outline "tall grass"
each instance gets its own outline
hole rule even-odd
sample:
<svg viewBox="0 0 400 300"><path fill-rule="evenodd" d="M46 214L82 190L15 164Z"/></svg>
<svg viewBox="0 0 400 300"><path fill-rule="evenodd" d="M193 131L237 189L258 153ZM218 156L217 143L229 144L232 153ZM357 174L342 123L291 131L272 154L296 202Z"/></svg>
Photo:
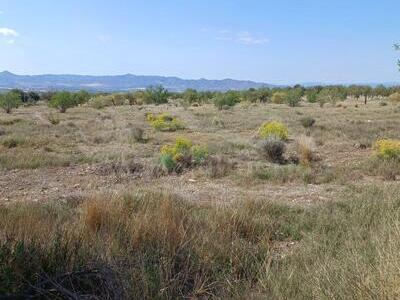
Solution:
<svg viewBox="0 0 400 300"><path fill-rule="evenodd" d="M189 297L249 298L258 296L273 299L394 299L399 297L400 203L400 190L391 191L375 188L362 189L350 188L342 200L303 208L250 200L223 205L190 203L173 195L142 191L135 191L122 196L96 196L76 202L43 204L37 203L11 204L0 206L0 294L11 294L27 297L32 295L50 298L95 296L101 299L125 299L148 298L171 299Z"/></svg>

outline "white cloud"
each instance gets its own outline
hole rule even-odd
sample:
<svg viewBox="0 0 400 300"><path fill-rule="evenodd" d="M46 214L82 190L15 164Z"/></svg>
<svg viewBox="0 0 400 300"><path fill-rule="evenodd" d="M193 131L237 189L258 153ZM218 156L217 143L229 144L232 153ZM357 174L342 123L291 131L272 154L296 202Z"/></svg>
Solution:
<svg viewBox="0 0 400 300"><path fill-rule="evenodd" d="M269 40L263 37L256 37L251 34L248 32L239 32L237 36L237 41L240 43L248 45L260 45L269 42Z"/></svg>
<svg viewBox="0 0 400 300"><path fill-rule="evenodd" d="M112 38L108 35L102 34L98 35L97 34L96 39L100 42L105 43L109 41Z"/></svg>
<svg viewBox="0 0 400 300"><path fill-rule="evenodd" d="M20 35L13 29L2 27L0 27L0 35L1 35L5 37L17 37Z"/></svg>
<svg viewBox="0 0 400 300"><path fill-rule="evenodd" d="M11 40L7 40L6 43L10 45L14 44L15 42L15 40L13 39L9 39Z"/></svg>
<svg viewBox="0 0 400 300"><path fill-rule="evenodd" d="M228 30L224 29L222 30L218 30L217 33L216 40L225 41L230 41L246 45L261 45L269 42L270 41L266 38L261 36L256 36L247 31L233 32L232 32Z"/></svg>

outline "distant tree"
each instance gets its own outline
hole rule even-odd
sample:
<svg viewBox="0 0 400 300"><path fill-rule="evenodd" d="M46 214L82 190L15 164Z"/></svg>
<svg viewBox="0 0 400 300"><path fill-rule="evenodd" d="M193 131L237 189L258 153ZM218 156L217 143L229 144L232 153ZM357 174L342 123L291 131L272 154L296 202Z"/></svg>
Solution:
<svg viewBox="0 0 400 300"><path fill-rule="evenodd" d="M400 44L396 44L394 45L395 49L395 50L400 51ZM400 58L397 62L397 63L400 69Z"/></svg>
<svg viewBox="0 0 400 300"><path fill-rule="evenodd" d="M201 95L194 89L186 89L182 95L183 100L188 103L191 104L195 102L199 102L200 100Z"/></svg>
<svg viewBox="0 0 400 300"><path fill-rule="evenodd" d="M314 88L310 89L308 89L305 94L306 94L306 98L309 103L313 103L317 102L317 100L318 90Z"/></svg>
<svg viewBox="0 0 400 300"><path fill-rule="evenodd" d="M294 107L299 105L299 101L300 102L303 95L304 89L303 91L302 87L294 87L296 88L289 89L285 96L285 100L289 106Z"/></svg>
<svg viewBox="0 0 400 300"><path fill-rule="evenodd" d="M90 93L84 90L82 90L74 94L73 95L74 100L77 105L82 104L88 102L91 97Z"/></svg>
<svg viewBox="0 0 400 300"><path fill-rule="evenodd" d="M31 92L28 92L28 101L31 102L36 102L40 100L40 96L39 93L33 91L29 91Z"/></svg>
<svg viewBox="0 0 400 300"><path fill-rule="evenodd" d="M73 95L69 92L65 91L57 93L51 98L49 104L50 107L57 108L61 113L65 113L67 109L76 106L77 104L75 100Z"/></svg>
<svg viewBox="0 0 400 300"><path fill-rule="evenodd" d="M337 101L341 100L341 95L337 89L333 87L326 87L319 92L317 97L318 101L319 102L321 107L326 103L330 103L333 105L335 105Z"/></svg>
<svg viewBox="0 0 400 300"><path fill-rule="evenodd" d="M240 102L240 97L238 92L233 91L229 91L227 92L218 94L214 99L214 105L220 110L224 108L227 108L232 107L238 103Z"/></svg>
<svg viewBox="0 0 400 300"><path fill-rule="evenodd" d="M273 93L271 100L274 104L281 104L285 102L286 96L286 92L281 91L277 91Z"/></svg>
<svg viewBox="0 0 400 300"><path fill-rule="evenodd" d="M373 90L373 95L376 97L388 97L390 95L390 91L383 85L377 85Z"/></svg>
<svg viewBox="0 0 400 300"><path fill-rule="evenodd" d="M17 108L18 108L22 101L21 100L20 94L14 91L12 91L5 94L0 95L0 107L4 109L4 110L7 114L11 113L12 109Z"/></svg>
<svg viewBox="0 0 400 300"><path fill-rule="evenodd" d="M368 86L364 86L363 88L362 86L362 94L364 97L364 104L367 104L367 100L371 97L373 96L373 91L372 87Z"/></svg>
<svg viewBox="0 0 400 300"><path fill-rule="evenodd" d="M165 103L168 103L168 99L169 95L169 91L160 85L158 86L151 86L147 88L144 94L144 102L147 103L153 103L157 105Z"/></svg>

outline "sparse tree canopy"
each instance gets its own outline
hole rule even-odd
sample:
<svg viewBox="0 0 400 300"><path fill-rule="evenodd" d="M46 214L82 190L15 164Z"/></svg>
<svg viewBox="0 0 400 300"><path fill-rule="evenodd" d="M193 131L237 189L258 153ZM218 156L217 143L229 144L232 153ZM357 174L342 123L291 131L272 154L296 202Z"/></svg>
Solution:
<svg viewBox="0 0 400 300"><path fill-rule="evenodd" d="M49 106L52 107L59 109L60 113L65 113L67 109L76 106L76 102L73 95L69 92L63 91L65 92L61 92L57 93L52 97L50 103L49 101Z"/></svg>
<svg viewBox="0 0 400 300"><path fill-rule="evenodd" d="M396 50L400 51L400 44L395 44L394 46ZM400 67L400 58L397 63L398 63L399 69Z"/></svg>
<svg viewBox="0 0 400 300"><path fill-rule="evenodd" d="M20 94L14 91L12 91L6 94L0 95L0 107L3 108L6 113L11 113L12 109L17 108L18 108L21 103L21 99Z"/></svg>
<svg viewBox="0 0 400 300"><path fill-rule="evenodd" d="M144 102L147 103L153 103L158 105L160 104L167 103L168 101L169 94L167 89L166 89L160 85L158 86L152 86L147 88L144 95Z"/></svg>

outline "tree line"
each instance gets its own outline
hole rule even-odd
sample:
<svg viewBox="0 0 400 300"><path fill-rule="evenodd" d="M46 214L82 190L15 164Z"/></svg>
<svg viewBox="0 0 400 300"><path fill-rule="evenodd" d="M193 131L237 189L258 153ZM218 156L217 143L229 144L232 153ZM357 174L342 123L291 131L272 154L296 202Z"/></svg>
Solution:
<svg viewBox="0 0 400 300"><path fill-rule="evenodd" d="M322 86L304 87L300 85L296 85L292 87L276 87L270 88L266 87L257 89L251 88L247 90L239 91L214 92L212 91L198 91L194 89L188 89L182 92L171 92L161 86L153 86L146 89L123 93L91 93L87 91L72 92L64 91L57 92L53 91L46 92L24 91L20 89L15 89L5 93L0 94L0 106L8 113L22 105L33 105L40 101L47 102L50 107L57 108L62 114L69 108L101 99L105 104L102 106L120 105L125 103L133 105L138 104L163 104L169 101L178 101L182 106L199 105L207 103L214 103L217 108L231 107L240 102L263 103L271 102L277 104L287 103L290 106L297 106L302 101L307 101L311 103L318 103L322 106L326 103L334 103L350 98L361 100L366 104L371 99L376 98L380 99L391 97L396 99L400 99L400 87L387 87L383 85L379 85L375 87L358 85L343 86L343 85Z"/></svg>

